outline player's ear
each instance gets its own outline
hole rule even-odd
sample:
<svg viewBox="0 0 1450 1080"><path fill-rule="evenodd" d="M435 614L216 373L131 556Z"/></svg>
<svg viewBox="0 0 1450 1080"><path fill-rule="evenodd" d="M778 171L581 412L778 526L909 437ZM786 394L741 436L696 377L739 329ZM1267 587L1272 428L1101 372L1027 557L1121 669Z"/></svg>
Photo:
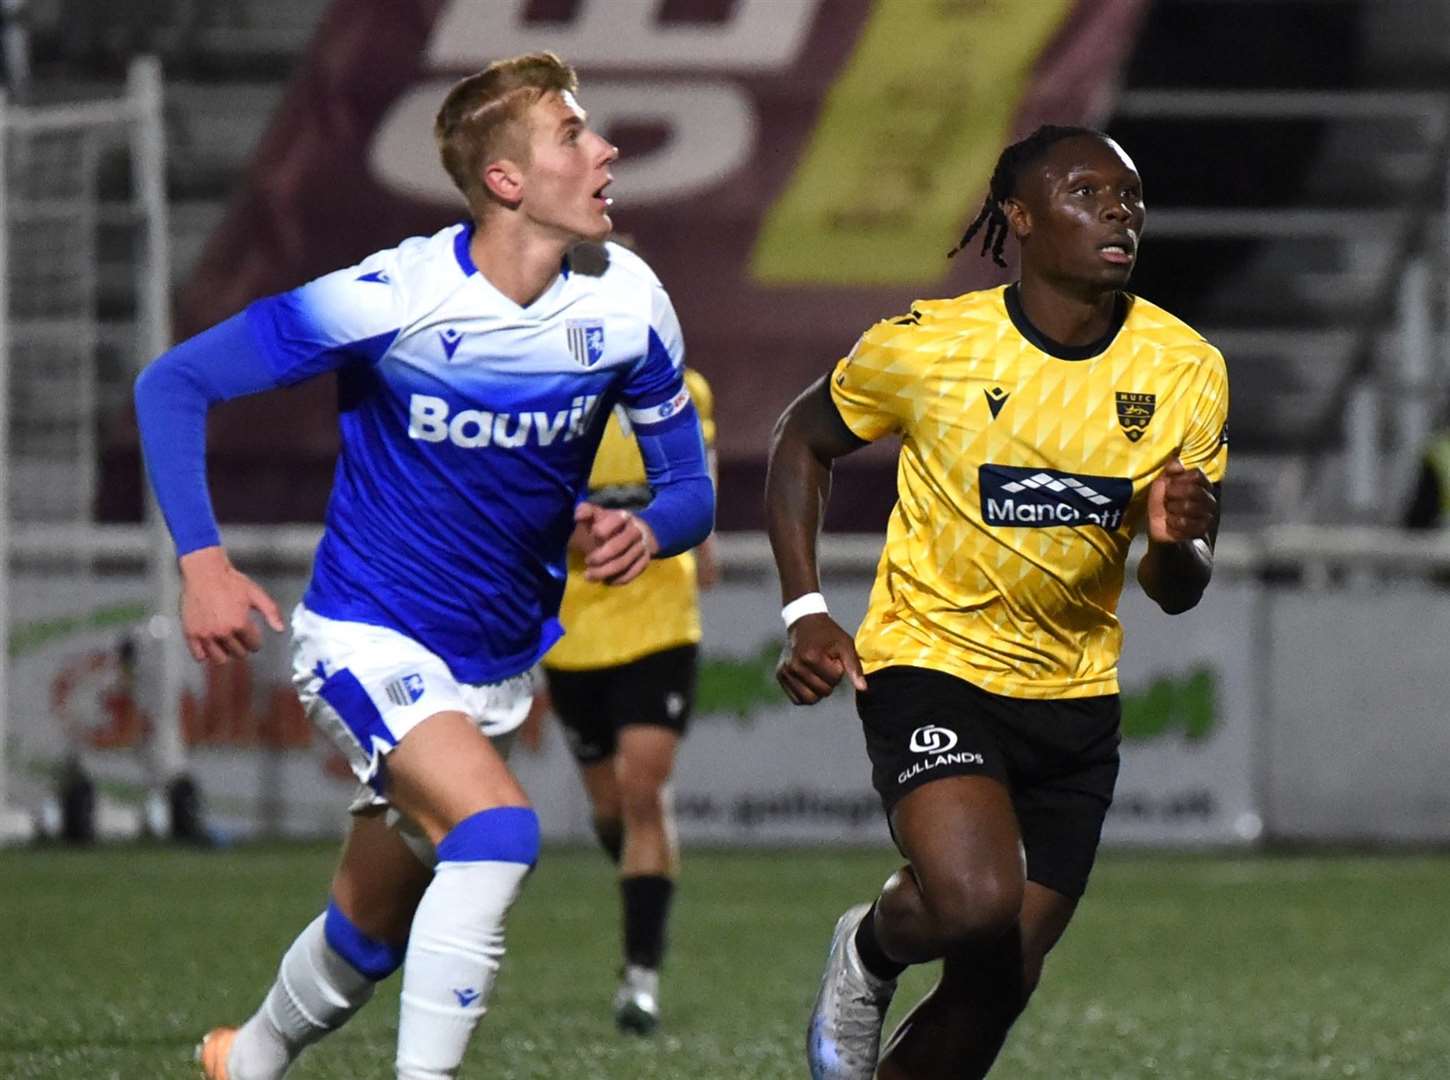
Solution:
<svg viewBox="0 0 1450 1080"><path fill-rule="evenodd" d="M1019 242L1025 239L1030 235L1032 227L1031 214L1024 202L1016 197L1009 197L1001 202L1002 211L1013 234Z"/></svg>
<svg viewBox="0 0 1450 1080"><path fill-rule="evenodd" d="M517 206L522 196L523 180L523 170L510 158L501 158L491 162L484 167L482 177L485 188L494 198L511 207Z"/></svg>

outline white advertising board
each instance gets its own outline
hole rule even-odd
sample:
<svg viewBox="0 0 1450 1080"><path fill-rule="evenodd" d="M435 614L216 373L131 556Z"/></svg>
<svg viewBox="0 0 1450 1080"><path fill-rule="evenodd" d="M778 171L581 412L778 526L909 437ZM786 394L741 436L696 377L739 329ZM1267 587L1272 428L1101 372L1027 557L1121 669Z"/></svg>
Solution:
<svg viewBox="0 0 1450 1080"><path fill-rule="evenodd" d="M773 682L773 667L783 636L773 581L735 578L703 597L705 633L699 707L679 759L674 798L684 841L742 844L881 843L889 839L869 771L852 696L844 689L813 708L792 707ZM1260 829L1252 782L1253 731L1252 586L1215 587L1195 612L1169 621L1133 590L1123 600L1128 643L1123 664L1125 737L1118 797L1107 826L1108 840L1144 843L1232 842L1253 839ZM14 738L21 794L47 784L65 755L79 748L87 769L115 796L138 800L149 776L145 753L149 662L143 636L137 669L127 672L117 645L146 611L146 582L136 575L105 578L78 594L21 576L15 587ZM210 821L226 834L332 835L340 828L352 781L343 762L310 730L289 688L286 640L272 635L262 653L247 662L205 672L191 664L181 710L190 766L204 794ZM557 729L547 728L539 749L517 748L513 762L541 813L547 835L556 839L587 839L588 815L571 760ZM854 625L864 610L869 577L842 574L826 584L833 611L845 625ZM280 603L291 605L303 583L296 575L265 579Z"/></svg>
<svg viewBox="0 0 1450 1080"><path fill-rule="evenodd" d="M811 708L792 707L775 686L771 673L783 636L772 582L726 584L703 598L705 664L700 705L677 772L677 805L683 837L739 843L872 842L887 836L870 776L860 724L848 689ZM1243 842L1258 837L1262 827L1253 789L1254 695L1251 632L1255 590L1248 585L1212 589L1196 611L1170 620L1134 589L1125 596L1123 610L1128 643L1122 669L1125 738L1118 794L1104 833L1109 841L1166 844ZM826 584L833 614L852 627L863 612L869 578L838 577Z"/></svg>

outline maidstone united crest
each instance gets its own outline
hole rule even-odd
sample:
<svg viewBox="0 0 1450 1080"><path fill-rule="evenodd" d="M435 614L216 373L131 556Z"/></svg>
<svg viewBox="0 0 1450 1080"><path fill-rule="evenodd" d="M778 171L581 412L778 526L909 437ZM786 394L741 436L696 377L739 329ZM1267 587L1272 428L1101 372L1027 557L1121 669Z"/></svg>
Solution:
<svg viewBox="0 0 1450 1080"><path fill-rule="evenodd" d="M1156 396L1150 393L1131 393L1118 391L1116 395L1117 414L1120 425L1129 441L1135 443L1142 438L1151 420L1155 410Z"/></svg>

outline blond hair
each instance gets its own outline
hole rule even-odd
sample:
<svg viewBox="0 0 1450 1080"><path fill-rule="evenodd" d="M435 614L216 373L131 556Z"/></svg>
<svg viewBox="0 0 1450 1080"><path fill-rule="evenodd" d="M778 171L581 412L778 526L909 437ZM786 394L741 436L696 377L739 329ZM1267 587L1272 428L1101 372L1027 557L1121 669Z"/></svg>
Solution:
<svg viewBox="0 0 1450 1080"><path fill-rule="evenodd" d="M507 155L527 164L529 150L528 137L521 124L528 109L549 93L576 92L578 83L574 69L552 52L539 52L497 61L454 85L443 101L435 120L434 133L444 167L476 215L487 205L488 195L483 179L484 166Z"/></svg>

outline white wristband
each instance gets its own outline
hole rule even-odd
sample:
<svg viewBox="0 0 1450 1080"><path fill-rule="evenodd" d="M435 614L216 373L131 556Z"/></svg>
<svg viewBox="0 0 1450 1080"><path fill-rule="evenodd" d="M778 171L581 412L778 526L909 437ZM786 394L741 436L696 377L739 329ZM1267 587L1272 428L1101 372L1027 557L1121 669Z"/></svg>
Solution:
<svg viewBox="0 0 1450 1080"><path fill-rule="evenodd" d="M819 613L824 614L828 613L828 608L823 594L819 592L811 592L798 597L785 605L780 613L787 629L795 622L806 615Z"/></svg>

